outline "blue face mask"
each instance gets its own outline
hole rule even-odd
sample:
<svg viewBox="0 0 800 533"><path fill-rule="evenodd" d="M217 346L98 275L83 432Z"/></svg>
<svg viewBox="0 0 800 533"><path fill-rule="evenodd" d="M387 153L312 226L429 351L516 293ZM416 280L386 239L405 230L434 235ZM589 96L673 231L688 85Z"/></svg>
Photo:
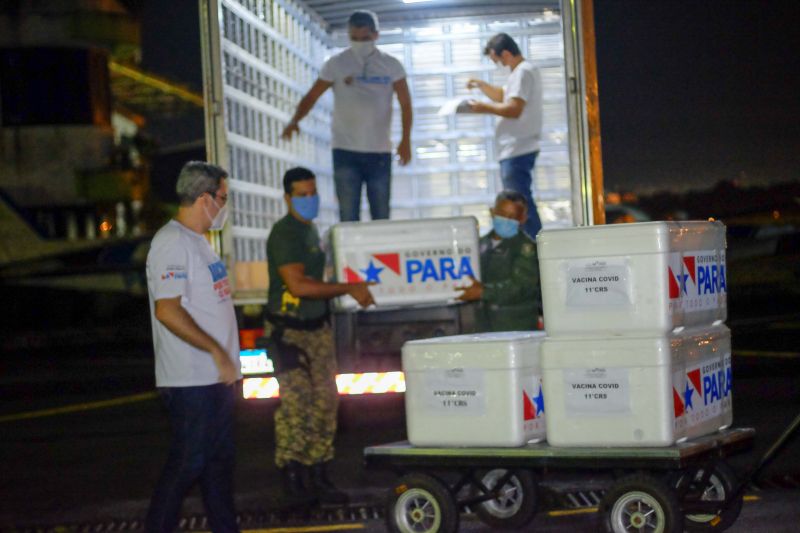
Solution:
<svg viewBox="0 0 800 533"><path fill-rule="evenodd" d="M502 238L504 239L513 237L518 233L520 225L519 221L499 216L493 216L492 220L494 232Z"/></svg>
<svg viewBox="0 0 800 533"><path fill-rule="evenodd" d="M312 195L314 196L291 197L292 206L296 213L305 220L310 221L317 217L319 210L320 199L318 195Z"/></svg>

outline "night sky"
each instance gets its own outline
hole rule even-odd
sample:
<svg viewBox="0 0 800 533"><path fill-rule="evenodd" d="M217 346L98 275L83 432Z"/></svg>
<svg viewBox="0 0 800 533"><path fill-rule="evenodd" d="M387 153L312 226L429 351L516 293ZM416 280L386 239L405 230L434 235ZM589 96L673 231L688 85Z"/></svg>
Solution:
<svg viewBox="0 0 800 533"><path fill-rule="evenodd" d="M676 191L709 188L721 179L738 180L743 186L800 179L800 33L796 26L800 19L797 0L696 0L692 1L616 0L595 0L595 11L605 182L606 190L633 190L642 192L665 189ZM165 11L161 2L139 0L143 22L143 60L145 68L183 82L200 90L201 80L197 0L173 0ZM190 129L184 137L202 138Z"/></svg>
<svg viewBox="0 0 800 533"><path fill-rule="evenodd" d="M595 0L600 100L606 190L633 189L637 190L707 188L721 179L737 179L744 186L800 178L800 32L797 28L800 12L797 1L695 1Z"/></svg>

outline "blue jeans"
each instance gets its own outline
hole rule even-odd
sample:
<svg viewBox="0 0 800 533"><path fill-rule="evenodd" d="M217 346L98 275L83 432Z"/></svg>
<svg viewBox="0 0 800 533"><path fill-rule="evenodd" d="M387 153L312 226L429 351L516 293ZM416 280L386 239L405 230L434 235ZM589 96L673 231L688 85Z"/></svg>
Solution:
<svg viewBox="0 0 800 533"><path fill-rule="evenodd" d="M239 531L236 521L233 493L233 476L235 449L233 437L233 415L235 387L221 384L206 386L161 388L160 393L169 413L172 427L172 440L168 457L152 497L145 525L147 533L171 532L177 529L183 499L193 484L199 480L203 502L208 517L210 529L215 533L235 533Z"/></svg>
<svg viewBox="0 0 800 533"><path fill-rule="evenodd" d="M373 153L357 152L340 149L332 149L335 188L338 200L341 221L360 221L360 211L362 183L366 183L367 195L372 220L388 219L390 211L391 165L391 153Z"/></svg>
<svg viewBox="0 0 800 533"><path fill-rule="evenodd" d="M500 161L501 173L502 182L504 189L515 191L520 193L525 197L528 208L528 217L522 229L530 236L535 239L542 226L541 222L532 194L532 173L539 151L531 153L513 157L506 159Z"/></svg>

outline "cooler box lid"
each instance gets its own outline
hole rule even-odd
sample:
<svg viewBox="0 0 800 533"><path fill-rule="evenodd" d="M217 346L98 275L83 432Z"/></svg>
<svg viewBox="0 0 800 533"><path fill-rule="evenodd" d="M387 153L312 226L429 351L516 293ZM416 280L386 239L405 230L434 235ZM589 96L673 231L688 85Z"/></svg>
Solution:
<svg viewBox="0 0 800 533"><path fill-rule="evenodd" d="M404 344L402 352L403 368L405 372L411 372L438 369L473 368L495 370L540 367L540 347L546 336L544 331L535 332L500 332L440 337L410 341Z"/></svg>
<svg viewBox="0 0 800 533"><path fill-rule="evenodd" d="M378 245L387 246L387 238L391 238L391 245L402 247L411 247L430 242L434 242L438 244L452 244L459 240L470 241L477 235L477 220L471 216L462 217L436 218L408 220L382 220L363 222L344 222L334 225L331 230L334 240L334 246L345 246L349 248Z"/></svg>
<svg viewBox="0 0 800 533"><path fill-rule="evenodd" d="M577 368L636 367L647 367L666 366L680 362L680 347L684 339L671 335L641 337L624 336L613 336L582 338L547 338L542 348L542 368L546 370Z"/></svg>
<svg viewBox="0 0 800 533"><path fill-rule="evenodd" d="M700 221L672 222L658 221L626 224L602 225L542 230L537 237L538 254L541 260L551 259L619 255L629 255L655 253L667 253L671 251L720 247L725 247L725 226L719 221Z"/></svg>
<svg viewBox="0 0 800 533"><path fill-rule="evenodd" d="M688 360L701 359L711 357L722 357L725 353L719 353L721 349L730 349L730 330L723 323L702 327L696 327L683 329L674 334L675 337L681 339L684 351L684 355Z"/></svg>

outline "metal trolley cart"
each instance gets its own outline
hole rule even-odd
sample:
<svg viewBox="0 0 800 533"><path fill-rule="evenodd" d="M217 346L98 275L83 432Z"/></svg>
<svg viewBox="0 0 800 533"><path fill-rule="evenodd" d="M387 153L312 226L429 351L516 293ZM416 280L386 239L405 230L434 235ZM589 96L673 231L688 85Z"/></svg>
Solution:
<svg viewBox="0 0 800 533"><path fill-rule="evenodd" d="M597 448L559 448L543 443L531 444L518 448L448 448L414 447L405 442L368 447L364 451L367 468L395 470L401 477L390 493L386 518L390 531L406 533L450 533L458 530L460 509L468 505L481 521L490 526L507 529L521 528L532 520L537 510L539 481L566 471L606 472L614 477L599 506L606 529L613 532L644 531L663 532L723 530L733 524L741 511L745 482L739 482L724 458L751 446L756 431L749 428L729 429L668 447ZM748 477L748 481L758 471L757 467ZM766 455L759 467L768 460Z"/></svg>

